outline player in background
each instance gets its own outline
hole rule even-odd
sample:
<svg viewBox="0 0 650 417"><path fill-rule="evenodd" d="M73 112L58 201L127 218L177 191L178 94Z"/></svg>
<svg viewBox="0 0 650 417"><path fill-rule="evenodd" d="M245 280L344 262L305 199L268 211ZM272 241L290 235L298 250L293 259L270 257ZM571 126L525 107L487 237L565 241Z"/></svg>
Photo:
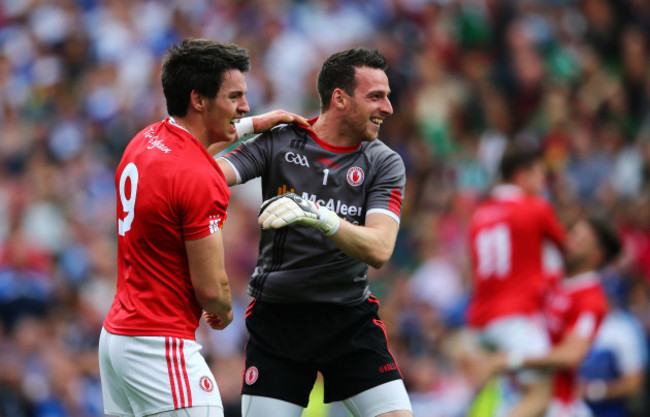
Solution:
<svg viewBox="0 0 650 417"><path fill-rule="evenodd" d="M610 281L610 285L604 284L609 297L610 309L601 326L588 354L580 366L579 379L579 390L595 417L627 417L641 404L648 357L647 341L641 324L635 316L625 308L627 304L627 287L621 283L612 287L611 283L621 278L617 277Z"/></svg>
<svg viewBox="0 0 650 417"><path fill-rule="evenodd" d="M469 242L473 267L473 292L467 315L468 322L480 345L486 349L502 351L530 356L543 355L550 347L549 337L540 316L544 295L550 282L546 276L543 265L544 246L550 243L563 248L565 231L548 202L540 196L545 184L545 166L540 152L524 145L514 144L505 151L500 164L500 172L502 183L494 187L487 199L478 206L470 219L469 230ZM544 372L526 371L517 374L512 388L521 394L516 404L505 405L499 412L501 416L518 417L529 417L540 416L546 408L550 395L550 380Z"/></svg>
<svg viewBox="0 0 650 417"><path fill-rule="evenodd" d="M621 247L616 233L607 222L597 218L587 218L577 222L568 233L565 250L565 264L567 275L559 285L553 289L547 303L545 315L553 345L552 349L543 356L529 356L520 352L499 353L490 355L477 362L476 368L487 374L505 371L513 371L525 368L555 370L552 399L546 417L588 417L592 414L576 393L577 379L577 368L586 355L608 310L608 302L597 271L613 260L620 253Z"/></svg>
<svg viewBox="0 0 650 417"><path fill-rule="evenodd" d="M247 52L237 46L204 39L186 39L179 45L170 47L162 71L162 82L169 118L145 128L130 141L116 170L117 208L118 280L114 301L104 322L99 345L99 357L104 407L107 414L123 416L178 416L175 410L183 409L183 417L223 417L222 404L214 376L200 353L201 346L195 342L195 332L203 311L208 324L215 329L224 329L233 319L230 292L224 262L221 229L227 216L226 210L230 193L223 175L207 149L212 144L234 142L237 136L235 125L249 109L245 96L246 86L244 75L251 65ZM259 131L278 123L299 120L298 116L276 111L257 117L249 122L249 129L256 124Z"/></svg>
<svg viewBox="0 0 650 417"><path fill-rule="evenodd" d="M324 378L324 402L342 401L354 416L412 417L409 399L397 365L388 348L385 326L378 316L379 301L370 293L367 276L368 266L379 268L387 262L392 254L400 221L401 202L405 184L405 170L402 158L377 138L382 121L394 112L388 97L390 92L384 56L374 49L354 48L334 54L325 61L318 75L317 87L321 102L321 115L311 120L308 128L291 125L276 128L244 143L236 150L218 161L229 185L243 183L255 177L262 177L263 209L258 221L263 227L259 249L259 259L249 285L249 293L254 299L247 312L246 322L250 337L246 347L246 367L243 384L242 413L244 417L300 417L319 370Z"/></svg>

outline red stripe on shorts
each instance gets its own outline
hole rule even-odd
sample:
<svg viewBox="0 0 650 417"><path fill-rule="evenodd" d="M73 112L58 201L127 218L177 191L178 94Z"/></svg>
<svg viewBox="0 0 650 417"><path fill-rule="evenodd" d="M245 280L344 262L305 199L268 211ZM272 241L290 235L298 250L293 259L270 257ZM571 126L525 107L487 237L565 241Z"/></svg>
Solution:
<svg viewBox="0 0 650 417"><path fill-rule="evenodd" d="M175 409L179 408L176 393L175 385L173 376L172 365L172 361L170 353L170 337L165 337L166 347L166 356L171 389L174 402L174 407Z"/></svg>
<svg viewBox="0 0 650 417"><path fill-rule="evenodd" d="M373 319L373 323L379 327L383 332L386 339L386 346L388 351L394 362L401 377L403 378L401 371L397 365L397 361L396 361L394 356L390 350L388 346L388 338L387 331L385 325L382 321L377 319Z"/></svg>
<svg viewBox="0 0 650 417"><path fill-rule="evenodd" d="M180 369L179 363L177 355L177 349L178 347L177 342L177 338L173 338L173 344L172 346L173 350L173 354L174 368L176 376L176 380L178 384L180 403L180 408L186 408L185 401L185 397L183 389Z"/></svg>
<svg viewBox="0 0 650 417"><path fill-rule="evenodd" d="M192 407L192 398L189 380L188 374L186 366L183 346L184 348L184 340L180 338L180 354L181 358L182 370L184 377L185 385L186 387L188 404L187 407Z"/></svg>

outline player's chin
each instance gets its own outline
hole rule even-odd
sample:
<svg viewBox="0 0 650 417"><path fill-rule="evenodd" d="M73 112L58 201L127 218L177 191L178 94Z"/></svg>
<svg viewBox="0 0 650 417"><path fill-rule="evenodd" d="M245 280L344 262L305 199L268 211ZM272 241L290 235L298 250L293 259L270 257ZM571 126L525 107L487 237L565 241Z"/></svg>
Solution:
<svg viewBox="0 0 650 417"><path fill-rule="evenodd" d="M221 139L222 142L232 142L236 141L237 137L237 135L236 130L234 130L228 129L224 134L222 138Z"/></svg>
<svg viewBox="0 0 650 417"><path fill-rule="evenodd" d="M380 130L380 126L374 123L370 122L369 121L369 125L366 130L365 135L365 140L371 141L377 139L379 135Z"/></svg>
<svg viewBox="0 0 650 417"><path fill-rule="evenodd" d="M378 138L379 130L379 129L374 130L370 129L372 130L367 131L365 135L364 136L364 141L373 141L377 139Z"/></svg>

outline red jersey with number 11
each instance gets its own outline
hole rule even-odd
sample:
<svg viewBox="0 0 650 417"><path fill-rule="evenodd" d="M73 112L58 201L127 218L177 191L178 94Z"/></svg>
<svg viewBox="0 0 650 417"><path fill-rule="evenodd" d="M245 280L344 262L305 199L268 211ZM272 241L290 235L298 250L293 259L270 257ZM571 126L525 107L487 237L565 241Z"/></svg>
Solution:
<svg viewBox="0 0 650 417"><path fill-rule="evenodd" d="M185 245L185 241L198 239L218 231L223 225L230 193L223 174L213 158L189 132L167 119L146 128L135 136L126 148L116 172L118 247L118 278L115 298L104 323L106 330L115 334L135 336L171 336L194 340L202 309L196 299L190 277Z"/></svg>
<svg viewBox="0 0 650 417"><path fill-rule="evenodd" d="M502 185L494 189L489 199L482 203L475 211L470 221L469 232L469 241L473 266L473 279L474 291L468 312L468 321L471 326L481 328L493 320L504 316L537 312L541 312L548 282L543 271L543 249L545 241L550 241L563 248L565 232L549 203L541 197L526 194L518 187L510 185Z"/></svg>

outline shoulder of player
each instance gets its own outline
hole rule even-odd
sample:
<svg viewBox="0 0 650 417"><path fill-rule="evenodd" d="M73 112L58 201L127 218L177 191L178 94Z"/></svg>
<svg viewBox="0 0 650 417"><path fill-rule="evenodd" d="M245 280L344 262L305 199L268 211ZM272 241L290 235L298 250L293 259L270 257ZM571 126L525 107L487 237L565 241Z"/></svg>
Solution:
<svg viewBox="0 0 650 417"><path fill-rule="evenodd" d="M603 313L607 311L608 307L608 300L604 289L601 283L597 281L593 282L585 283L574 288L569 288L566 294L570 295L573 300L574 305L581 310L589 310Z"/></svg>
<svg viewBox="0 0 650 417"><path fill-rule="evenodd" d="M518 202L523 205L532 210L536 210L541 212L554 211L552 203L543 196L535 195L527 195Z"/></svg>
<svg viewBox="0 0 650 417"><path fill-rule="evenodd" d="M259 135L262 136L285 137L292 137L299 136L308 135L308 130L300 127L296 124L280 124L275 126L267 131Z"/></svg>
<svg viewBox="0 0 650 417"><path fill-rule="evenodd" d="M161 128L158 137L148 147L155 148L160 152L173 158L168 159L176 168L175 172L194 173L198 175L209 175L213 173L218 165L214 159L203 146L188 132L179 127L167 124L166 128Z"/></svg>
<svg viewBox="0 0 650 417"><path fill-rule="evenodd" d="M299 127L294 124L280 124L268 130L240 143L240 146L247 146L248 143L266 143L281 144L285 142L289 142L296 139L305 137L308 135L308 131Z"/></svg>
<svg viewBox="0 0 650 417"><path fill-rule="evenodd" d="M369 160L374 161L379 161L398 162L403 165L403 161L401 156L394 150L387 145L379 139L376 139L372 141L365 141L361 143L359 150L364 153Z"/></svg>
<svg viewBox="0 0 650 417"><path fill-rule="evenodd" d="M172 155L178 152L181 152L188 148L188 145L197 145L195 146L189 146L190 149L195 148L202 148L199 142L188 132L179 126L172 125L168 119L147 126L135 135L132 142L145 143L148 150L157 150L166 155Z"/></svg>

